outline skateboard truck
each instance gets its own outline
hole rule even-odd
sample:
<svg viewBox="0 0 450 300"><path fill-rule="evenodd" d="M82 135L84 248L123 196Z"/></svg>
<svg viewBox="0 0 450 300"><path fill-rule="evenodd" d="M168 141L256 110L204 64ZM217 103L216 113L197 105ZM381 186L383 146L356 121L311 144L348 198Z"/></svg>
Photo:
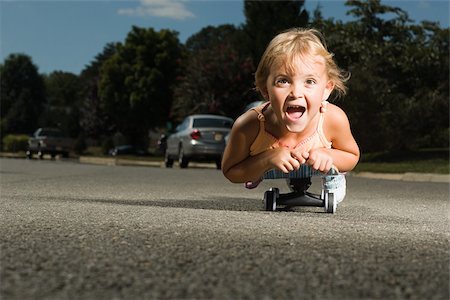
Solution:
<svg viewBox="0 0 450 300"><path fill-rule="evenodd" d="M292 192L283 194L280 194L279 188L271 188L264 193L264 207L266 211L276 211L278 206L284 206L287 208L297 206L320 207L324 208L325 212L330 213L335 213L336 211L337 205L334 193L324 188L324 183L322 183L321 195L314 194L307 191L311 184L311 176L335 176L339 174L335 169L332 169L326 174L313 170L307 166L302 166L299 170L286 174L276 170L272 170L266 173L263 178L266 179L270 179L287 178L288 184Z"/></svg>

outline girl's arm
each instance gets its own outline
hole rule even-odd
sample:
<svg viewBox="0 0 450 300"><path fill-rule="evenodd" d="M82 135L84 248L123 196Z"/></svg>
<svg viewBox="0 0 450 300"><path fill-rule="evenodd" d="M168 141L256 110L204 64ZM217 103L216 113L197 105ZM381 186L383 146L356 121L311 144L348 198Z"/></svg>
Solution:
<svg viewBox="0 0 450 300"><path fill-rule="evenodd" d="M222 164L222 169L224 176L234 183L242 183L250 181L258 181L266 171L273 168L277 168L286 173L298 168L300 164L291 154L288 148L279 148L266 151L254 156L250 156L250 148L258 134L260 125L255 111L248 111L238 118L234 124L229 137L228 143L223 155Z"/></svg>
<svg viewBox="0 0 450 300"><path fill-rule="evenodd" d="M335 105L332 104L327 107L328 110L324 121L323 128L325 134L328 140L332 141L332 149L326 149L332 159L333 163L338 169L341 172L351 171L355 167L359 160L360 154L359 148L351 132L349 121L347 116L343 110ZM314 154L310 153L310 158Z"/></svg>

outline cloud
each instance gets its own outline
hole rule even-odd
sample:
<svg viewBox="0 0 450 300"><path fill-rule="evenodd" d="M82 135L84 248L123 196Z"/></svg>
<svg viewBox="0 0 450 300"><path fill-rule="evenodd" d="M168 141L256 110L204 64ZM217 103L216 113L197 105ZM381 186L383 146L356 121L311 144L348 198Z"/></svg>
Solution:
<svg viewBox="0 0 450 300"><path fill-rule="evenodd" d="M419 9L426 9L430 8L430 4L428 0L420 0L419 2L418 0L418 5L417 5Z"/></svg>
<svg viewBox="0 0 450 300"><path fill-rule="evenodd" d="M141 0L139 6L135 8L123 8L118 10L118 14L122 15L139 16L153 16L173 19L180 20L184 20L188 18L194 18L195 16L192 12L187 9L182 1L176 0Z"/></svg>

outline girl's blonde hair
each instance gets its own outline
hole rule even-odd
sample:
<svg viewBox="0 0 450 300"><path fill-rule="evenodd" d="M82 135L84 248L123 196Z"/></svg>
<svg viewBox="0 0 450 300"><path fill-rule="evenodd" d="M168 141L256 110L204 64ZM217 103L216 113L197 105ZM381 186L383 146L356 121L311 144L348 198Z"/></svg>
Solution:
<svg viewBox="0 0 450 300"><path fill-rule="evenodd" d="M265 51L261 59L255 74L255 83L257 90L262 92L266 91L266 82L270 72L271 66L275 64L284 64L289 70L293 70L294 59L303 56L307 54L323 56L328 77L334 84L334 89L339 96L345 96L347 89L344 83L350 78L349 73L342 71L333 60L333 54L328 51L323 35L318 31L314 29L293 28L279 34L272 39Z"/></svg>

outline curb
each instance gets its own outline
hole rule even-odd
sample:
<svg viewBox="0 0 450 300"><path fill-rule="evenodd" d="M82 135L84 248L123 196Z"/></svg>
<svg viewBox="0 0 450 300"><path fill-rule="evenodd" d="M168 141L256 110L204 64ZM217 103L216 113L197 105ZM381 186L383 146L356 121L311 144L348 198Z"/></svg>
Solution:
<svg viewBox="0 0 450 300"><path fill-rule="evenodd" d="M103 165L118 166L139 166L156 167L165 168L164 161L144 161L134 160L115 158L90 157L82 156L78 158L80 163L95 164ZM217 169L215 164L207 163L201 163L191 162L188 166L195 168L206 168Z"/></svg>
<svg viewBox="0 0 450 300"><path fill-rule="evenodd" d="M383 173L361 172L348 172L349 176L355 177L386 180L392 180L414 182L427 182L446 183L450 183L450 174L417 173L408 172L406 173ZM137 161L124 159L114 158L85 157L84 157L79 158L80 163L101 164L105 165L142 166L147 166L164 168L164 162L159 162L155 161L151 162L147 161ZM190 163L189 167L206 168L216 169L215 164L205 163Z"/></svg>
<svg viewBox="0 0 450 300"><path fill-rule="evenodd" d="M387 180L392 180L414 182L425 182L446 183L450 183L450 174L444 174L422 173L414 173L410 172L404 173L383 173L361 172L355 173L351 172L349 176L364 178L376 179Z"/></svg>
<svg viewBox="0 0 450 300"><path fill-rule="evenodd" d="M131 160L116 158L112 158L92 157L80 156L79 158L79 162L82 163L90 164L107 165L111 166L122 165L124 166L129 165L142 166L159 167L163 167L164 162L154 161L139 161Z"/></svg>

